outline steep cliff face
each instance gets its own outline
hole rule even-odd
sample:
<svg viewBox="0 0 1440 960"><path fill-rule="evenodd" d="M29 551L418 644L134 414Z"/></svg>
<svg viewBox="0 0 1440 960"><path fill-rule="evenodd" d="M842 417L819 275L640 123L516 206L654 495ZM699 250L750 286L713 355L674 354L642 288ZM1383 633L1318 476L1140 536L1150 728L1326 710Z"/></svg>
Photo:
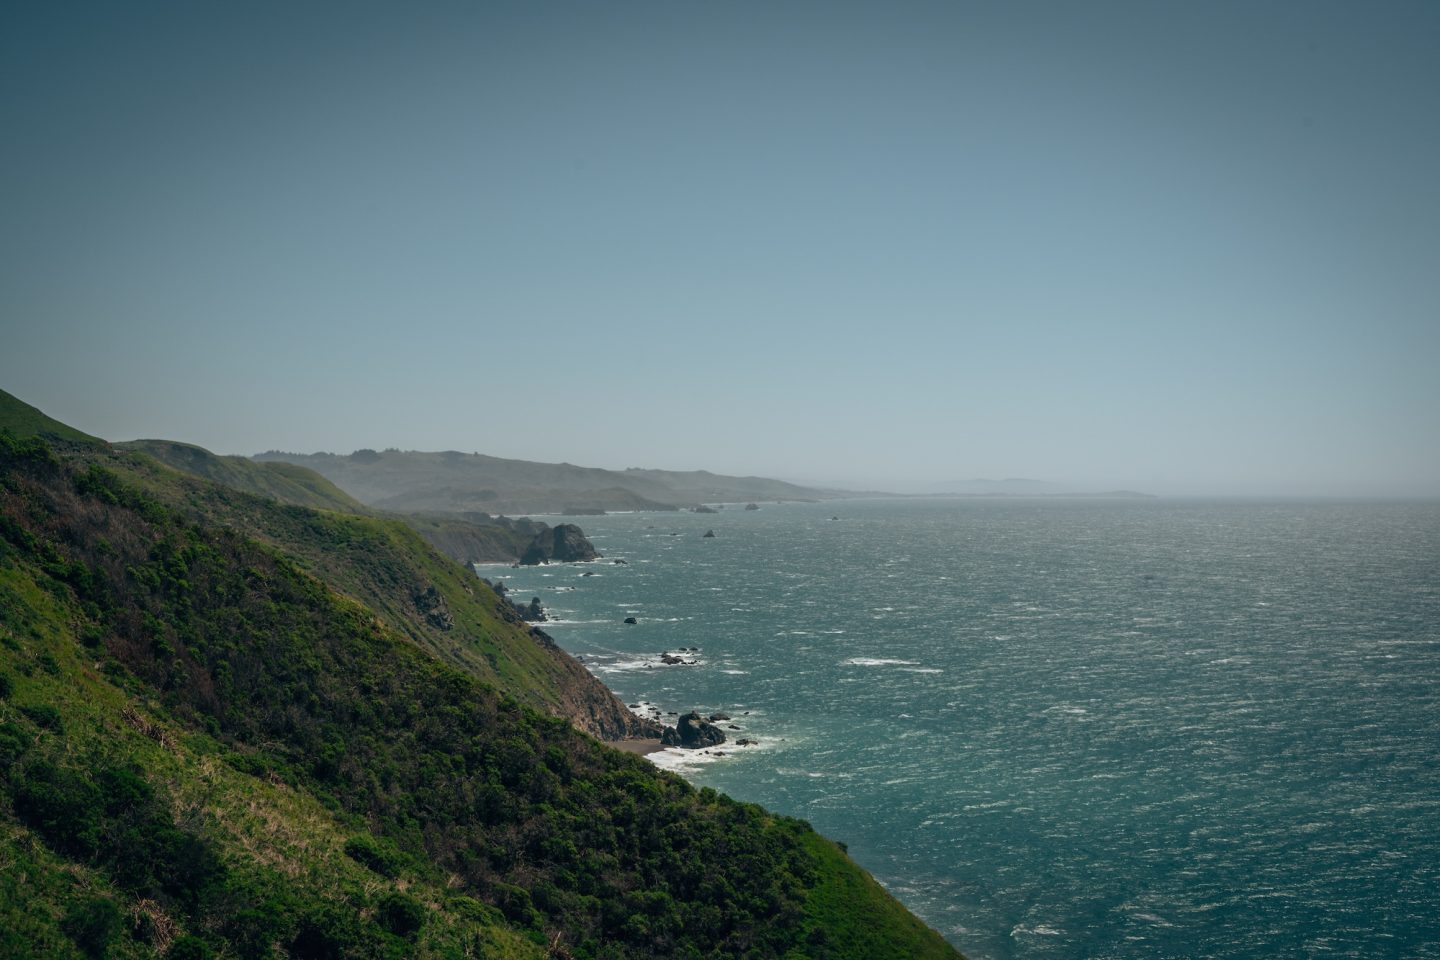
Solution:
<svg viewBox="0 0 1440 960"><path fill-rule="evenodd" d="M579 728L602 740L615 741L630 739L652 739L661 737L665 728L658 722L635 715L612 693L580 664L564 653L568 681L562 687L560 708L563 715ZM531 632L538 642L559 652L552 639L539 628L531 628Z"/></svg>

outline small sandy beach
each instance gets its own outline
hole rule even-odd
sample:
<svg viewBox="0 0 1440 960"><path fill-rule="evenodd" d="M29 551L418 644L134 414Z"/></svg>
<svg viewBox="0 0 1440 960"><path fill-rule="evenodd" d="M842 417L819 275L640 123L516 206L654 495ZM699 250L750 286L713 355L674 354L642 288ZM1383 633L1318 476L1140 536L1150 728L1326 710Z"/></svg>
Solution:
<svg viewBox="0 0 1440 960"><path fill-rule="evenodd" d="M656 738L648 739L633 739L617 741L610 741L609 745L623 751L643 756L658 752L664 749L660 739Z"/></svg>

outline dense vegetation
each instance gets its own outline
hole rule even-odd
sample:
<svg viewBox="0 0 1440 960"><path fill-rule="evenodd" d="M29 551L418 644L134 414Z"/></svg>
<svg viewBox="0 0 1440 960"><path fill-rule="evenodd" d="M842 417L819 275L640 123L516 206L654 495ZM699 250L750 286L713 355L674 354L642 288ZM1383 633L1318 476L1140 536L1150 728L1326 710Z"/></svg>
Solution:
<svg viewBox="0 0 1440 960"><path fill-rule="evenodd" d="M687 784L521 703L505 690L507 675L542 683L535 671L498 663L519 646L491 643L488 675L366 604L388 574L412 575L414 533L382 521L280 506L175 475L152 461L93 445L0 437L0 752L6 770L0 797L0 953L16 956L333 957L802 957L954 956L952 951L807 825ZM521 628L481 617L493 594L432 553L431 584L480 629L524 637Z"/></svg>
<svg viewBox="0 0 1440 960"><path fill-rule="evenodd" d="M271 545L340 592L363 603L387 625L405 634L417 645L476 676L494 682L524 703L568 718L594 734L611 738L650 733L605 687L577 663L521 625L514 611L466 569L434 553L406 520L377 514L308 509L254 494L253 478L232 474L238 488L182 478L145 455L129 452L106 460L107 468L194 523L233 530Z"/></svg>

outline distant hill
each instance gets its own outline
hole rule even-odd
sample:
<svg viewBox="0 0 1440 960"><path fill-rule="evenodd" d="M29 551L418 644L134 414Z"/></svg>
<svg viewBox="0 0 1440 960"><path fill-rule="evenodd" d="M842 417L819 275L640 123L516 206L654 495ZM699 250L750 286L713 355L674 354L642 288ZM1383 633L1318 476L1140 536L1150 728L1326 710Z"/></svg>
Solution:
<svg viewBox="0 0 1440 960"><path fill-rule="evenodd" d="M1064 485L1048 481L1024 478L1007 478L1000 480L975 478L967 480L951 481L935 485L937 492L951 493L963 495L1031 496L1061 494L1067 489Z"/></svg>
<svg viewBox="0 0 1440 960"><path fill-rule="evenodd" d="M682 509L709 502L815 500L833 497L836 493L765 478L725 476L704 471L683 472L645 469L614 470L508 459L452 451L438 452L360 450L350 455L267 452L253 458L260 462L283 461L312 469L361 502L380 509L409 512L510 514Z"/></svg>
<svg viewBox="0 0 1440 960"><path fill-rule="evenodd" d="M947 482L935 485L936 494L967 497L1045 497L1082 498L1117 498L1122 499L1149 498L1154 495L1127 490L1092 491L1079 489L1075 486L1049 481L1021 478L1008 478L1001 480L977 478L971 480Z"/></svg>

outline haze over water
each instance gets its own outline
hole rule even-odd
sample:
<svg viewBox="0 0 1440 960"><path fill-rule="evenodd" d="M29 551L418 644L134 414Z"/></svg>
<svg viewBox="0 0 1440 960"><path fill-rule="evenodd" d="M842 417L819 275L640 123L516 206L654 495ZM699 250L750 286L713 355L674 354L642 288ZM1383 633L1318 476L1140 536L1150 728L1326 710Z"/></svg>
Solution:
<svg viewBox="0 0 1440 960"><path fill-rule="evenodd" d="M1363 503L992 501L855 501L726 510L717 516L642 514L587 518L585 528L606 555L629 562L490 572L570 621L545 627L629 702L730 712L738 725L724 758L692 757L679 767L693 781L811 820L972 958L1216 956L1440 957L1440 518L1440 506ZM661 667L659 652L699 646L697 665ZM760 738L761 747L732 747L738 737Z"/></svg>

